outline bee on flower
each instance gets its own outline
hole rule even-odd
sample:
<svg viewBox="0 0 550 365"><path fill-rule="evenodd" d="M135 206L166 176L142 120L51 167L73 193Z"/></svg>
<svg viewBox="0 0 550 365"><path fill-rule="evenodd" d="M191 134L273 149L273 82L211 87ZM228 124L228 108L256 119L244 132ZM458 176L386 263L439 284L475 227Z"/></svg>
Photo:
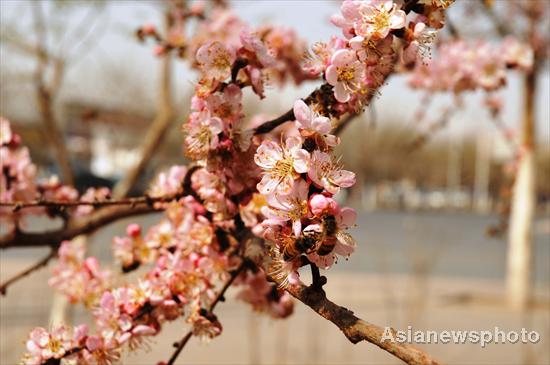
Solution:
<svg viewBox="0 0 550 365"><path fill-rule="evenodd" d="M301 219L308 217L308 198L309 184L304 180L300 179L294 184L290 193L285 195L274 193L267 196L267 200L268 206L263 207L262 212L268 219L279 220L283 222L290 221L292 222L293 231L296 236L299 236L302 228Z"/></svg>
<svg viewBox="0 0 550 365"><path fill-rule="evenodd" d="M308 253L308 258L320 268L326 269L333 265L336 260L336 254L347 258L355 251L356 243L353 237L346 231L355 224L356 217L356 213L354 209L345 207L341 209L337 202L333 199L320 194L315 194L311 199L309 204L316 217L320 218L320 223L315 223L308 226L303 230L303 234L315 237L318 243L314 252Z"/></svg>

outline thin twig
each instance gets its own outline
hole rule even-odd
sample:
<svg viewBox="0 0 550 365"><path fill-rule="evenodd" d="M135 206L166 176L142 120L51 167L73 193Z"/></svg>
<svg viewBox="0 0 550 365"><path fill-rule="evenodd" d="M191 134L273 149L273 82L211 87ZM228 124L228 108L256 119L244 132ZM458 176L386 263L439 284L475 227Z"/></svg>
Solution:
<svg viewBox="0 0 550 365"><path fill-rule="evenodd" d="M218 302L225 300L224 295L227 290L231 285L236 278L242 271L245 267L245 261L243 261L238 268L231 272L231 275L209 307L207 312L213 312ZM175 344L176 349L172 355L166 365L173 365L181 352L185 346L192 336L193 332L191 329L182 339Z"/></svg>
<svg viewBox="0 0 550 365"><path fill-rule="evenodd" d="M21 201L9 202L0 202L0 207L13 207L14 212L22 209L36 207L45 207L60 208L64 207L87 206L100 207L105 206L122 205L151 204L159 202L169 202L179 198L179 194L174 194L165 196L153 197L146 195L138 197L118 199L107 199L88 201L77 200L73 201L38 200L25 202Z"/></svg>
<svg viewBox="0 0 550 365"><path fill-rule="evenodd" d="M50 260L56 256L57 252L56 248L52 248L49 254L39 261L37 262L27 269L15 275L0 285L0 294L5 295L9 286L28 275L44 266L46 266Z"/></svg>
<svg viewBox="0 0 550 365"><path fill-rule="evenodd" d="M498 34L502 37L514 33L507 23L502 22L494 11L493 7L485 0L479 0L481 4L482 9L484 10L486 14L493 23Z"/></svg>
<svg viewBox="0 0 550 365"><path fill-rule="evenodd" d="M408 144L405 148L408 154L418 150L424 146L435 134L447 126L448 123L453 114L457 111L455 108L448 107L437 121L430 125L427 131L422 133L415 137L413 141Z"/></svg>

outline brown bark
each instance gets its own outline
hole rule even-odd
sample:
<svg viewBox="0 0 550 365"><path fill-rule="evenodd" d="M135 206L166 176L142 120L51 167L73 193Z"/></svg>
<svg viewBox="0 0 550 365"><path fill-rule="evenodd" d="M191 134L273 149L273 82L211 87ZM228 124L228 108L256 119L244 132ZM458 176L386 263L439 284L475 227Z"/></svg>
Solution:
<svg viewBox="0 0 550 365"><path fill-rule="evenodd" d="M348 309L338 305L329 300L322 289L318 289L312 286L308 287L301 285L292 285L285 289L297 299L308 306L321 316L334 324L340 329L350 342L355 344L362 341L367 341L388 352L408 364L415 365L436 365L441 363L425 352L411 345L403 343L393 342L389 340L383 341L384 328L367 322L355 316L353 312ZM393 329L392 330L395 338L395 333Z"/></svg>

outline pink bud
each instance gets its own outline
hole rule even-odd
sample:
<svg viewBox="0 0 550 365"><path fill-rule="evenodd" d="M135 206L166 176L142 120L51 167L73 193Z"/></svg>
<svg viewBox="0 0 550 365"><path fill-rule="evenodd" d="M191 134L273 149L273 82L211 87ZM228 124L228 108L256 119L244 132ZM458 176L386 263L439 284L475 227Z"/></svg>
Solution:
<svg viewBox="0 0 550 365"><path fill-rule="evenodd" d="M102 343L101 339L97 336L89 336L86 341L86 345L87 349L91 352L93 352L102 347Z"/></svg>
<svg viewBox="0 0 550 365"><path fill-rule="evenodd" d="M156 28L154 24L148 23L143 25L142 29L145 34L153 34L156 32Z"/></svg>
<svg viewBox="0 0 550 365"><path fill-rule="evenodd" d="M322 194L314 194L310 199L309 203L310 209L313 214L317 216L324 214L330 214L334 215L339 211L339 207L337 202L333 199L325 196Z"/></svg>
<svg viewBox="0 0 550 365"><path fill-rule="evenodd" d="M138 237L141 233L141 227L137 224L134 223L127 226L127 230L126 231L128 235L129 236L134 238Z"/></svg>
<svg viewBox="0 0 550 365"><path fill-rule="evenodd" d="M100 270L99 269L99 261L94 257L87 257L84 262L84 266L92 275L97 276Z"/></svg>
<svg viewBox="0 0 550 365"><path fill-rule="evenodd" d="M164 54L166 50L165 47L159 45L155 45L153 49L153 54L156 56L160 56Z"/></svg>

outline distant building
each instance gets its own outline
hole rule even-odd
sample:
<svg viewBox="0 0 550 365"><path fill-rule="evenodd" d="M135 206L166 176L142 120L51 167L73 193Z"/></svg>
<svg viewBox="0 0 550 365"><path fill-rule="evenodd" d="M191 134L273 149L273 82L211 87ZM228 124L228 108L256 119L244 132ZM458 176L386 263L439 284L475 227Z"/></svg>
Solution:
<svg viewBox="0 0 550 365"><path fill-rule="evenodd" d="M83 103L67 103L64 108L66 120L65 136L73 164L79 169L87 170L96 176L111 180L118 180L136 163L139 156L138 152L146 130L152 121L152 117L132 114L124 110L116 110Z"/></svg>

